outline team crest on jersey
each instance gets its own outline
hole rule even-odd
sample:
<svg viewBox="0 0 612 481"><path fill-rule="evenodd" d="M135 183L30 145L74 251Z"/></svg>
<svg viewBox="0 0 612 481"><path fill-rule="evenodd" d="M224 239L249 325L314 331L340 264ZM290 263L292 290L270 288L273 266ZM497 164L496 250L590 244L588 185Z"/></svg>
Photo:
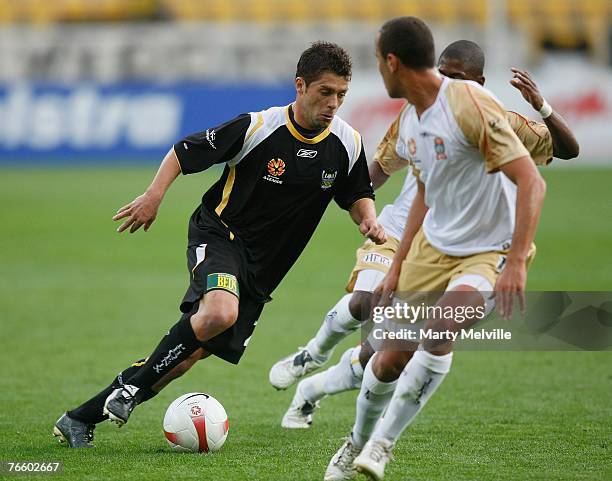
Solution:
<svg viewBox="0 0 612 481"><path fill-rule="evenodd" d="M321 187L324 191L325 190L329 188L332 187L333 184L337 176L337 171L335 170L333 171L324 169L322 172L321 181Z"/></svg>
<svg viewBox="0 0 612 481"><path fill-rule="evenodd" d="M445 145L443 139L440 137L436 137L434 141L434 146L436 154L436 159L439 160L443 160L447 159L447 157L445 153Z"/></svg>
<svg viewBox="0 0 612 481"><path fill-rule="evenodd" d="M269 161L267 165L267 169L270 175L277 177L281 176L285 171L285 164L283 160L281 159L273 159Z"/></svg>
<svg viewBox="0 0 612 481"><path fill-rule="evenodd" d="M416 146L416 142L414 138L410 138L408 142L408 150L410 155L413 156L416 154L417 147Z"/></svg>

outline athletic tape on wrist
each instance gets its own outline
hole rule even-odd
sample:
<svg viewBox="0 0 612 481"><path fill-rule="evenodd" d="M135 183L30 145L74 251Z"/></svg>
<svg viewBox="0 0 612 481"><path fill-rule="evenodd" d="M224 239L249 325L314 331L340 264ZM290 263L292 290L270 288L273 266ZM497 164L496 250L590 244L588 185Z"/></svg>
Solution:
<svg viewBox="0 0 612 481"><path fill-rule="evenodd" d="M539 111L539 113L543 119L547 118L552 114L553 110L549 103L544 98L543 100L543 104Z"/></svg>

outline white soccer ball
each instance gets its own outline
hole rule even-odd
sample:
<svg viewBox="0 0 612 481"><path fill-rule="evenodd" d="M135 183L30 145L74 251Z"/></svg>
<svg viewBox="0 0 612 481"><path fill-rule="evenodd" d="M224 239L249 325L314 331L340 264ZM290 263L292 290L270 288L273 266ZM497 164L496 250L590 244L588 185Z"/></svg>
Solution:
<svg viewBox="0 0 612 481"><path fill-rule="evenodd" d="M164 433L169 445L174 451L183 452L213 452L219 450L225 442L228 434L229 422L225 409L217 400L208 394L200 393L189 393L181 396L171 403L166 412L163 423Z"/></svg>

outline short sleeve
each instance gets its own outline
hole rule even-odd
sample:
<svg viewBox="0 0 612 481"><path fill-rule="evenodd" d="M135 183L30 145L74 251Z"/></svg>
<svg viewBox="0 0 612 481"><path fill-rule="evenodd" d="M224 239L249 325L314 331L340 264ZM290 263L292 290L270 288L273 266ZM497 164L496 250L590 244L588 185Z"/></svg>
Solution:
<svg viewBox="0 0 612 481"><path fill-rule="evenodd" d="M487 92L465 82L451 82L445 91L452 112L459 127L470 144L478 148L484 159L487 172L491 173L497 171L505 164L524 156L528 157L529 153L512 128L507 118L506 110Z"/></svg>
<svg viewBox="0 0 612 481"><path fill-rule="evenodd" d="M410 162L398 154L396 149L399 136L400 119L403 112L400 112L397 117L390 126L377 148L373 158L380 166L383 172L387 175L391 175L407 166Z"/></svg>
<svg viewBox="0 0 612 481"><path fill-rule="evenodd" d="M369 198L374 199L374 193L371 181L369 175L367 163L363 145L361 145L361 150L357 160L350 171L349 174L337 191L334 198L336 202L342 209L347 210L358 200L362 198Z"/></svg>
<svg viewBox="0 0 612 481"><path fill-rule="evenodd" d="M507 117L510 125L530 154L536 165L546 165L552 161L553 155L553 146L552 137L546 124L531 120L515 112L507 111Z"/></svg>
<svg viewBox="0 0 612 481"><path fill-rule="evenodd" d="M189 174L203 171L213 165L229 161L240 152L248 129L251 122L251 114L243 114L219 126L195 133L184 138L174 145L174 150L176 154L183 174Z"/></svg>

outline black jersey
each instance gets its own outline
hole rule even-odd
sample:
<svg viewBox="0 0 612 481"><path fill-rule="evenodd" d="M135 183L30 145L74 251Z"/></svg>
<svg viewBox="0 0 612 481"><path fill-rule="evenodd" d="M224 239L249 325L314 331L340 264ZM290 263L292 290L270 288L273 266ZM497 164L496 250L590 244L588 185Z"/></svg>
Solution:
<svg viewBox="0 0 612 481"><path fill-rule="evenodd" d="M226 163L222 176L203 196L202 203L193 214L191 222L203 227L209 224L212 218L219 219L229 230L230 238L237 238L243 246L251 277L259 294L266 296L273 291L297 259L310 239L326 208L333 198L341 208L348 210L353 203L362 198L374 198L360 135L337 115L328 127L309 139L292 119L291 106L285 106L242 115L220 126L189 136L175 144L174 148L183 174L200 172L217 163Z"/></svg>

